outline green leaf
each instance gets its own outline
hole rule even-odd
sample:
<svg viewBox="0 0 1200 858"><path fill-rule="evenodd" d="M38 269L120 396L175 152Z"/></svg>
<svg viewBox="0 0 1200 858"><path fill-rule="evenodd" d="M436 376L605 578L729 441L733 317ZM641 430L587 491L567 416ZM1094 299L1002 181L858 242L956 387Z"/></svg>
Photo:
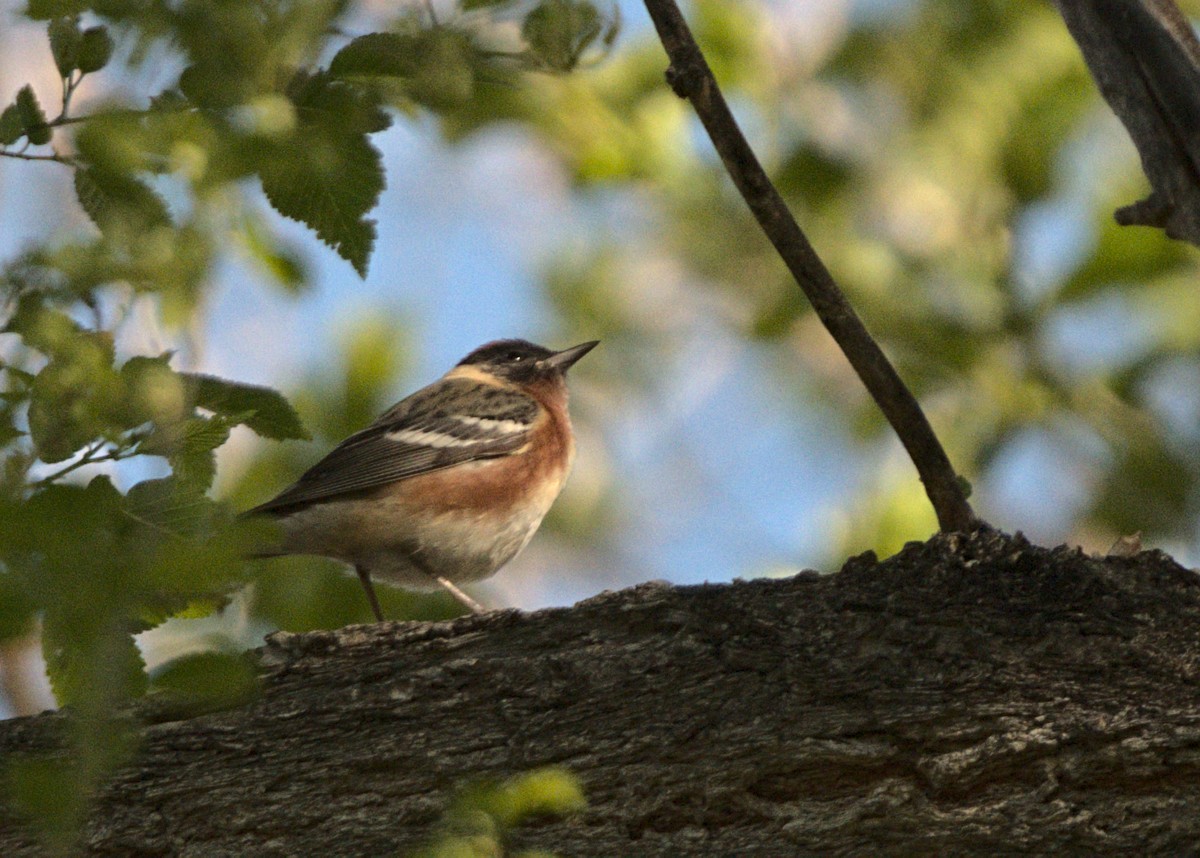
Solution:
<svg viewBox="0 0 1200 858"><path fill-rule="evenodd" d="M325 242L351 263L363 277L375 239L375 222L364 217L374 206L385 183L380 153L367 141L366 134L387 128L390 120L378 106L378 96L323 73L314 75L297 74L287 89L300 121L292 135L269 149L257 166L264 191L272 206L283 215L305 223Z"/></svg>
<svg viewBox="0 0 1200 858"><path fill-rule="evenodd" d="M202 492L172 476L158 479L144 480L132 486L126 495L125 501L127 508L139 522L148 523L160 532L167 531L180 534L191 534L201 532L210 525L217 505Z"/></svg>
<svg viewBox="0 0 1200 858"><path fill-rule="evenodd" d="M82 37L77 17L62 17L52 20L48 26L48 33L51 50L57 68L61 77L66 78L78 67L79 53Z"/></svg>
<svg viewBox="0 0 1200 858"><path fill-rule="evenodd" d="M24 134L33 145L43 145L49 142L53 133L47 124L47 118L39 103L31 86L27 84L18 91L16 104L22 124Z"/></svg>
<svg viewBox="0 0 1200 858"><path fill-rule="evenodd" d="M305 133L317 132L336 137L354 137L386 130L391 124L391 119L382 108L379 94L372 89L337 79L325 72L314 73L301 72L294 75L287 88L287 96L292 101Z"/></svg>
<svg viewBox="0 0 1200 858"><path fill-rule="evenodd" d="M208 418L198 417L185 421L180 442L169 456L176 478L183 484L194 486L197 491L207 491L215 477L215 451L228 440L233 421L218 417Z"/></svg>
<svg viewBox="0 0 1200 858"><path fill-rule="evenodd" d="M182 718L239 707L251 702L259 692L258 676L253 660L246 655L211 651L189 654L173 660L156 671L151 683L151 695L158 717Z"/></svg>
<svg viewBox="0 0 1200 858"><path fill-rule="evenodd" d="M362 216L373 208L385 184L380 153L363 137L345 139L339 144L319 139L311 141L311 148L282 154L260 168L259 172L264 192L271 204L280 214L306 224L325 243L351 264L359 275L365 278L376 235L376 222Z"/></svg>
<svg viewBox="0 0 1200 858"><path fill-rule="evenodd" d="M548 68L559 71L568 71L576 65L583 52L596 41L604 29L603 19L594 5L586 0L543 0L526 18L522 26L522 35L529 44L530 48Z"/></svg>
<svg viewBox="0 0 1200 858"><path fill-rule="evenodd" d="M335 55L330 67L330 74L344 78L392 78L402 82L404 94L420 103L438 109L459 105L471 97L475 89L475 68L476 50L466 34L445 27L417 33L374 33L355 39Z"/></svg>
<svg viewBox="0 0 1200 858"><path fill-rule="evenodd" d="M76 611L66 615L50 609L44 614L42 634L43 654L51 687L59 706L72 705L94 708L98 699L124 700L141 695L146 690L147 682L143 660L132 635L115 628L83 629L83 635L75 621Z"/></svg>
<svg viewBox="0 0 1200 858"><path fill-rule="evenodd" d="M257 216L248 216L242 220L241 236L249 256L284 289L293 293L299 292L307 285L308 275L303 258L266 227Z"/></svg>
<svg viewBox="0 0 1200 858"><path fill-rule="evenodd" d="M0 115L0 146L6 146L16 142L24 133L24 127L19 109L15 103L6 107Z"/></svg>
<svg viewBox="0 0 1200 858"><path fill-rule="evenodd" d="M504 827L513 827L529 816L544 814L560 816L580 811L586 808L587 804L578 778L566 769L555 767L548 767L517 775L509 779L483 803L486 810Z"/></svg>
<svg viewBox="0 0 1200 858"><path fill-rule="evenodd" d="M159 426L170 426L178 423L190 413L191 405L188 401L186 386L182 377L169 366L171 352L157 357L135 356L124 363L119 373L125 387L122 417L125 425L131 428L151 421Z"/></svg>
<svg viewBox="0 0 1200 858"><path fill-rule="evenodd" d="M19 334L27 346L48 355L52 355L64 349L70 349L75 338L83 335L84 331L77 323L64 313L47 306L42 296L36 293L26 293L21 298L15 310L3 330L7 333ZM14 370L9 366L9 373Z"/></svg>
<svg viewBox="0 0 1200 858"><path fill-rule="evenodd" d="M532 816L564 815L586 809L586 803L578 778L564 768L547 767L514 776L501 783L485 780L470 785L460 793L442 821L442 827L448 832L415 853L422 858L443 858L507 854L504 848L507 831ZM530 856L541 853L519 853Z"/></svg>
<svg viewBox="0 0 1200 858"><path fill-rule="evenodd" d="M62 845L61 854L68 854L67 847L74 838L83 818L86 802L79 785L79 775L75 761L48 757L20 756L8 760L5 766L5 794L23 818L33 823L40 834L51 842Z"/></svg>
<svg viewBox="0 0 1200 858"><path fill-rule="evenodd" d="M83 32L78 54L78 67L82 73L91 73L99 70L107 65L113 53L114 43L106 28L102 26L88 28Z"/></svg>
<svg viewBox="0 0 1200 858"><path fill-rule="evenodd" d="M67 345L59 349L52 360L37 374L32 387L28 416L30 435L39 458L48 463L64 461L90 441L106 434L110 428L114 409L121 402L123 386L112 365L113 355L111 340L102 334L81 333Z"/></svg>
<svg viewBox="0 0 1200 858"><path fill-rule="evenodd" d="M307 440L309 436L295 411L283 395L274 389L242 383L207 375L184 373L189 393L195 405L247 426L262 437L278 440L300 439Z"/></svg>
<svg viewBox="0 0 1200 858"><path fill-rule="evenodd" d="M101 231L109 234L116 230L138 234L162 227L169 227L173 225L166 203L155 191L142 182L128 175L94 169L75 170L74 183L77 197L84 210Z"/></svg>
<svg viewBox="0 0 1200 858"><path fill-rule="evenodd" d="M178 85L181 92L192 103L200 107L216 110L221 110L233 107L242 102L250 94L245 86L237 86L226 69L216 62L206 61L188 66L181 73Z"/></svg>
<svg viewBox="0 0 1200 858"><path fill-rule="evenodd" d="M84 0L29 0L24 13L26 17L35 20L47 20L60 17L77 16L88 8L90 4Z"/></svg>
<svg viewBox="0 0 1200 858"><path fill-rule="evenodd" d="M30 594L21 586L14 575L6 573L0 575L0 642L33 632L37 606Z"/></svg>
<svg viewBox="0 0 1200 858"><path fill-rule="evenodd" d="M419 39L417 35L384 32L368 34L354 39L336 54L330 64L329 73L337 77L360 76L391 76L406 77L415 75L420 65L417 56Z"/></svg>
<svg viewBox="0 0 1200 858"><path fill-rule="evenodd" d="M171 113L185 110L190 105L188 100L179 90L167 89L151 97L149 101L149 110L156 112Z"/></svg>

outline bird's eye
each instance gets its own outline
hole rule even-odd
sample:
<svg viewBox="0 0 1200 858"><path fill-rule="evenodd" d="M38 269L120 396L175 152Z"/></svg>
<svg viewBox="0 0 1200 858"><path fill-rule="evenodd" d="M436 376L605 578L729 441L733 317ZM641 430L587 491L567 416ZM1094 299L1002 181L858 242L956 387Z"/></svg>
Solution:
<svg viewBox="0 0 1200 858"><path fill-rule="evenodd" d="M506 360L510 362L518 362L524 359L525 355L523 353L516 351L510 351L506 356Z"/></svg>

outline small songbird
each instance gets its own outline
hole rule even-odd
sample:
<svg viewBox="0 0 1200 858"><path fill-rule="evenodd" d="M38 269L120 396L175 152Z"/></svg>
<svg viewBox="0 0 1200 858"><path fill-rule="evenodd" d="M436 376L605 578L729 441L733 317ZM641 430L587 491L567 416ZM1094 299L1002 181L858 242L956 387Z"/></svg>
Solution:
<svg viewBox="0 0 1200 858"><path fill-rule="evenodd" d="M366 428L350 436L278 496L246 513L273 516L282 526L282 544L263 556L306 554L335 558L355 568L377 620L383 619L371 576L411 589L446 589L473 611L483 610L456 585L489 577L524 548L563 487L574 458L574 440L567 407L566 370L598 344L595 340L556 352L520 339L494 341L477 348L437 381L400 401Z"/></svg>

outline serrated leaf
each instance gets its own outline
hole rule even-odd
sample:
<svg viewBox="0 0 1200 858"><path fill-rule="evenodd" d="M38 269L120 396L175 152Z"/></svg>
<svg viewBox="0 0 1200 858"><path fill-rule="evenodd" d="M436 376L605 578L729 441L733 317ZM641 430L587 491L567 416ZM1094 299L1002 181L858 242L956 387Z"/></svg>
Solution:
<svg viewBox="0 0 1200 858"><path fill-rule="evenodd" d="M271 388L257 386L201 374L181 373L187 384L189 393L195 405L247 426L262 437L278 440L300 439L305 440L310 438L294 409L282 394Z"/></svg>
<svg viewBox="0 0 1200 858"><path fill-rule="evenodd" d="M0 146L12 145L24 135L24 127L19 110L15 103L6 107L0 115Z"/></svg>
<svg viewBox="0 0 1200 858"><path fill-rule="evenodd" d="M44 615L42 633L43 654L48 678L56 700L60 706L73 705L94 708L98 698L122 700L141 695L148 686L144 663L132 635L115 629L93 628L81 630L77 624L75 612L64 614L51 609Z"/></svg>
<svg viewBox="0 0 1200 858"><path fill-rule="evenodd" d="M361 277L365 277L376 234L375 221L364 217L375 205L385 185L381 154L363 135L338 139L320 133L301 138L302 144L281 149L259 167L259 173L264 193L271 204L280 214L308 225L319 238L350 263Z"/></svg>
<svg viewBox="0 0 1200 858"><path fill-rule="evenodd" d="M128 232L141 233L160 227L172 227L172 221L165 202L154 190L139 180L128 175L92 169L75 170L74 185L80 205L102 232L109 233L116 229Z"/></svg>
<svg viewBox="0 0 1200 858"><path fill-rule="evenodd" d="M142 447L143 451L167 456L179 484L199 493L206 492L214 480L216 467L214 451L228 440L231 427L237 422L219 417L193 417L178 425L170 427L160 442L156 444L157 436L152 436Z"/></svg>
<svg viewBox="0 0 1200 858"><path fill-rule="evenodd" d="M63 17L52 20L48 26L48 35L52 54L60 76L67 78L78 67L79 51L82 39L77 17Z"/></svg>
<svg viewBox="0 0 1200 858"><path fill-rule="evenodd" d="M199 532L211 522L217 504L206 496L203 491L174 477L166 477L141 481L130 488L125 499L126 506L139 522L148 523L161 531L188 534Z"/></svg>
<svg viewBox="0 0 1200 858"><path fill-rule="evenodd" d="M78 67L82 73L93 73L107 65L113 53L114 43L106 28L102 26L88 28L83 32L78 52Z"/></svg>
<svg viewBox="0 0 1200 858"><path fill-rule="evenodd" d="M47 125L47 118L38 101L35 93L30 85L26 84L18 92L15 103L21 120L24 134L33 145L43 145L49 142L53 131Z"/></svg>

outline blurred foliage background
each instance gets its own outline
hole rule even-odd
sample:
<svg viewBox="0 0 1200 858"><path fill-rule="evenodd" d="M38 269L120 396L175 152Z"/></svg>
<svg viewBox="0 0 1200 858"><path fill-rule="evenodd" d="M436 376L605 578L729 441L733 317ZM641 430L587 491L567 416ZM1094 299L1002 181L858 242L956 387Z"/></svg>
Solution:
<svg viewBox="0 0 1200 858"><path fill-rule="evenodd" d="M530 550L482 590L494 604L545 605L657 576L680 582L827 567L868 547L885 554L936 529L915 473L737 198L689 110L662 82L665 58L636 3L504 0L395 4L272 0L35 0L7 5L0 27L0 252L4 252L0 356L0 673L9 714L48 706L43 660L57 700L74 706L73 759L9 761L5 777L18 805L60 844L69 841L90 788L131 750L123 703L148 691L170 711L218 707L253 695L253 673L240 654L272 629L330 628L370 617L358 586L333 564L304 558L248 564L239 558L259 534L233 515L280 489L336 442L489 337L520 335L556 346L599 337L604 344L573 372L573 410L581 439L577 472ZM1146 190L1132 146L1101 100L1053 7L1030 0L696 1L684 8L747 133L813 242L923 403L958 469L973 482L975 510L998 526L1098 550L1133 530L1187 562L1196 556L1200 450L1200 324L1195 251L1152 230L1116 228L1110 212ZM449 617L451 601L380 588L390 617Z"/></svg>

